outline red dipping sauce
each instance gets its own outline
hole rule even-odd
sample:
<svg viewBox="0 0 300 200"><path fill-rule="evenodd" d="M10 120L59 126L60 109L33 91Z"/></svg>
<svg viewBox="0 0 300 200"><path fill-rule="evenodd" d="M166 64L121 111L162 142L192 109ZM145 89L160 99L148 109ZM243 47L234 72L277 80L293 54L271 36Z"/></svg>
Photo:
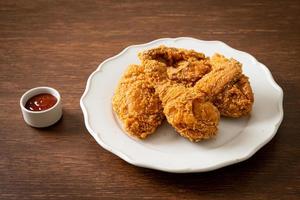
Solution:
<svg viewBox="0 0 300 200"><path fill-rule="evenodd" d="M27 110L34 111L41 111L46 110L52 107L56 104L57 100L53 95L46 93L43 93L36 95L32 97L26 102L25 107Z"/></svg>

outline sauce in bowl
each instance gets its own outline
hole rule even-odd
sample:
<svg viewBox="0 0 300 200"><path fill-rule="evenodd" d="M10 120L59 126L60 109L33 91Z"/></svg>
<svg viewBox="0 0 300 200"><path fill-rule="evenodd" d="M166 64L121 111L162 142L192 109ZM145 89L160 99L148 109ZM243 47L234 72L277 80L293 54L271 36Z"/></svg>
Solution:
<svg viewBox="0 0 300 200"><path fill-rule="evenodd" d="M41 111L46 110L52 107L56 104L57 100L58 99L54 96L50 94L46 93L43 93L36 95L32 97L26 102L25 107L27 110L34 111Z"/></svg>

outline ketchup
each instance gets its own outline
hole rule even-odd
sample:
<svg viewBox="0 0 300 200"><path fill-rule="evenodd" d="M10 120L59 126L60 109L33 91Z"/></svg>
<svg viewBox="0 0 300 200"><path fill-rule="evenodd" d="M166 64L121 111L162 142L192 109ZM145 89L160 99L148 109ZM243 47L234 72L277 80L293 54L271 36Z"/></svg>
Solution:
<svg viewBox="0 0 300 200"><path fill-rule="evenodd" d="M36 95L32 97L26 102L25 107L27 109L31 111L41 111L46 110L52 107L56 104L57 100L53 95L46 93L43 93Z"/></svg>

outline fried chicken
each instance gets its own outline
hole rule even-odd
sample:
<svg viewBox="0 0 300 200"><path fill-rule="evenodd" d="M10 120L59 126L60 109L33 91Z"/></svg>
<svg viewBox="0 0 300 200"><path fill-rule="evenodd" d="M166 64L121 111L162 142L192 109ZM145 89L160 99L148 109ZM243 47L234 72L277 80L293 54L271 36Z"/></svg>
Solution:
<svg viewBox="0 0 300 200"><path fill-rule="evenodd" d="M140 53L139 52L139 57L141 61L146 60L154 60L162 62L169 66L175 65L180 61L184 61L182 60L189 61L194 61L198 60L198 61L202 60L206 58L204 54L202 53L197 52L193 50L180 49L180 48L167 47L163 45L160 46Z"/></svg>
<svg viewBox="0 0 300 200"><path fill-rule="evenodd" d="M155 88L156 93L158 94L163 106L163 111L169 123L175 128L178 133L192 141L198 141L210 138L216 135L217 131L217 126L220 119L220 114L217 108L210 102L213 97L221 91L234 80L238 79L242 72L240 65L233 64L231 63L217 69L207 74L201 79L196 84L194 87L185 87L183 84L173 83L168 79L167 70L167 66L165 62L153 60L143 60L143 64L150 80Z"/></svg>
<svg viewBox="0 0 300 200"><path fill-rule="evenodd" d="M206 74L212 70L228 64L230 61L240 65L235 59L228 59L221 55L217 54L210 59L203 54L190 50L180 49L161 46L160 47L148 50L138 55L142 62L146 60L154 60L164 62L167 66L167 70L168 78L174 82L183 84L187 87L191 87ZM251 112L254 99L252 89L247 77L244 75L237 80L229 85L217 94L212 101L218 108L222 116L233 117L239 117L247 115Z"/></svg>
<svg viewBox="0 0 300 200"><path fill-rule="evenodd" d="M226 87L224 91L220 92L212 101L218 108L222 116L235 117L235 118L247 115L251 112L254 100L253 92L251 87L247 76L243 75L238 79L234 82ZM235 63L241 65L240 63L233 59L228 59L223 56L219 54L215 54L210 60L213 69L219 68L229 63Z"/></svg>
<svg viewBox="0 0 300 200"><path fill-rule="evenodd" d="M113 109L123 124L124 128L128 134L142 139L154 132L164 119L163 110L161 102L157 94L155 94L155 89L151 85L146 79L144 70L143 66L134 65L130 65L120 80L112 100Z"/></svg>
<svg viewBox="0 0 300 200"><path fill-rule="evenodd" d="M167 74L169 79L174 81L178 83L181 83L188 87L190 87L194 85L196 81L203 77L206 74L211 71L211 66L206 58L202 60L187 61L183 60L178 62L175 66L171 66L167 67Z"/></svg>
<svg viewBox="0 0 300 200"><path fill-rule="evenodd" d="M181 136L185 137L192 141L198 141L214 137L217 133L220 116L237 117L248 115L251 111L254 99L251 87L247 77L242 74L242 64L233 59L228 59L221 55L217 54L210 58L201 53L191 50L180 49L161 46L138 54L141 61L141 65L130 65L122 77L119 83L112 100L113 108L116 113L123 124L124 128L128 134L142 139L153 133L161 123L165 117Z"/></svg>
<svg viewBox="0 0 300 200"><path fill-rule="evenodd" d="M177 83L181 83L188 87L194 86L194 83L206 74L211 71L211 66L208 58L206 58L204 54L196 52L197 51L191 50L181 49L163 46L159 46L158 48L151 49L147 51L140 53L139 57L142 62L146 60L154 60L162 62L167 65L167 74L169 79Z"/></svg>

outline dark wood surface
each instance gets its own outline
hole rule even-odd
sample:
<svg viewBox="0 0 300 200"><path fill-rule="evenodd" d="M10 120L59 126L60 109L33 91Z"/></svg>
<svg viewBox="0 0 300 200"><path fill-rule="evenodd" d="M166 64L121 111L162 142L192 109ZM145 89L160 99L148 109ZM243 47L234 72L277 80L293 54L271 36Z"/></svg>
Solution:
<svg viewBox="0 0 300 200"><path fill-rule="evenodd" d="M300 80L300 5L299 1L161 1L9 1L1 0L0 5L0 122L0 199L96 199L101 198L134 199L146 198L177 199L300 199L300 193ZM103 60L116 54L129 45L143 43L162 37L178 37L189 36L206 40L221 40L235 48L248 52L268 66L275 79L284 90L284 119L274 139L247 161L207 173L183 174L171 174L132 166L100 147L90 135L84 125L82 113L79 106L79 100L84 90L88 76ZM45 85L53 87L60 91L63 99L64 117L58 124L46 129L34 129L25 124L20 113L19 99L24 92L30 88Z"/></svg>

